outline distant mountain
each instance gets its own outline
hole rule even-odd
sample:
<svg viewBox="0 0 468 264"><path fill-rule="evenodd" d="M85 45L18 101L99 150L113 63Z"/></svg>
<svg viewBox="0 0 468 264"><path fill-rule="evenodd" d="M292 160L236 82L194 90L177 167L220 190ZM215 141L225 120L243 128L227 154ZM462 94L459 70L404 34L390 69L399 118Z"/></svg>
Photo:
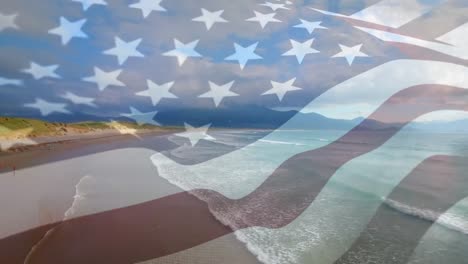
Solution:
<svg viewBox="0 0 468 264"><path fill-rule="evenodd" d="M358 125L365 119L361 117L351 120L337 119L333 119L314 113L302 113L295 110L285 111L278 111L263 107L251 105L232 108L202 109L185 109L163 110L159 112L156 117L156 121L165 126L183 126L185 122L195 126L199 126L211 123L212 127L229 128L275 129L290 119L288 127L292 129L318 129L337 130L348 129L350 125ZM436 122L412 124L409 127L414 130L423 130L429 132L468 132L468 120L459 120L461 121L443 122ZM76 114L72 115L52 115L42 119L50 121L71 123L85 121L108 121L112 120L129 121L129 119L120 116L112 117L98 116L83 114ZM375 130L386 130L392 128L399 124L368 120L364 129ZM292 120L290 120L292 116L297 116Z"/></svg>
<svg viewBox="0 0 468 264"><path fill-rule="evenodd" d="M293 128L312 129L334 129L339 130L350 127L348 124L357 125L366 119L361 117L350 120L331 119L318 114L312 113L308 114L298 113L293 123L290 122ZM409 130L437 133L468 133L468 119L463 120L451 121L436 121L430 122L412 123L408 125ZM361 128L372 130L387 130L402 125L397 123L385 123L374 120L367 120L365 125Z"/></svg>
<svg viewBox="0 0 468 264"><path fill-rule="evenodd" d="M254 106L250 106L237 109L218 109L214 110L200 109L193 109L166 111L158 113L156 120L164 125L181 126L185 122L192 124L203 125L211 122L213 127L236 128L246 128L273 129L278 127L289 120L288 127L292 129L318 129L337 130L348 129L350 125L356 125L362 122L363 118L358 118L351 120L331 119L315 113L302 113L294 110L286 111L278 111L262 107ZM375 121L368 121L366 129L376 130L387 129L395 125L393 124L387 124ZM291 119L294 115L295 119Z"/></svg>
<svg viewBox="0 0 468 264"><path fill-rule="evenodd" d="M234 109L232 108L206 109L188 109L168 110L159 112L156 117L156 120L163 125L176 126L183 126L185 122L195 125L204 125L211 122L212 127L237 128L247 128L272 129L276 128L287 121L297 113L293 111L283 112L275 111L267 108L255 106L246 106Z"/></svg>
<svg viewBox="0 0 468 264"><path fill-rule="evenodd" d="M203 109L198 108L186 109L160 110L156 116L155 120L159 123L165 126L183 126L185 122L194 125L205 125L210 122L213 127L242 128L249 128L272 129L277 127L291 118L297 112L279 112L267 108L255 106L240 107L235 109L231 108ZM74 123L88 121L100 121L104 122L113 120L120 121L129 121L130 119L120 116L103 116L80 113L73 113L73 115L59 114L53 114L46 116L33 115L19 116L25 118L40 119L45 121L52 122Z"/></svg>

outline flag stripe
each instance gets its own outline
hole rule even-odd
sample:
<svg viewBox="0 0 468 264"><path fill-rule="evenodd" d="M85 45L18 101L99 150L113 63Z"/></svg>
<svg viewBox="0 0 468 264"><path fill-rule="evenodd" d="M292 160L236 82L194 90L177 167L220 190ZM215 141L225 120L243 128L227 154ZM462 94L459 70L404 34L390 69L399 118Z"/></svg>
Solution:
<svg viewBox="0 0 468 264"><path fill-rule="evenodd" d="M292 252L296 252L296 256L307 254L321 256L320 259L326 259L328 264L340 258L360 235L382 202L382 198L387 197L395 186L419 164L434 155L459 155L457 151L449 148L426 152L411 148L407 143L403 149L395 150L395 146L400 146L401 142L414 142L416 138L427 138L427 132L417 132L412 129L411 124L406 126L379 148L353 159L341 166L322 189L311 205L294 221L284 228L272 230L256 229L237 232L242 241L247 241L250 248L258 248L259 243L262 247L255 253L266 254L271 250L261 241L282 241L286 239L292 243L299 243L303 246L293 247ZM463 113L463 116L468 117L468 112L450 111L440 111L429 113L419 117L412 124L436 117L440 114ZM458 140L454 139L443 141L450 145L457 144ZM361 141L362 145L367 142Z"/></svg>
<svg viewBox="0 0 468 264"><path fill-rule="evenodd" d="M323 14L365 22L371 24L376 24L384 27L388 27L396 29L420 17L429 12L439 5L438 1L422 3L420 1L390 0L383 0L379 2L355 13L351 15L347 15L335 12L333 12L312 7L312 9Z"/></svg>
<svg viewBox="0 0 468 264"><path fill-rule="evenodd" d="M468 40L466 36L468 35L468 22L464 24L441 36L436 39L445 42L449 44L463 48L468 48Z"/></svg>
<svg viewBox="0 0 468 264"><path fill-rule="evenodd" d="M399 60L386 63L348 80L330 89L318 97L300 111L306 113L317 113L330 118L341 119L350 119L369 116L376 109L386 100L396 93L409 87L427 83L434 84L443 84L468 89L468 68L460 65L442 62L410 60ZM349 99L351 95L357 95L369 98L366 103L368 105L365 109L356 104L349 103ZM356 111L349 113L350 108L359 109L359 112ZM449 75L454 77L448 79L439 77ZM283 129L287 128L288 122L282 126ZM389 82L386 80L399 80L396 82ZM380 86L376 89L375 84Z"/></svg>
<svg viewBox="0 0 468 264"><path fill-rule="evenodd" d="M413 45L425 48L442 53L455 57L458 57L465 60L468 60L468 51L466 48L454 46L449 45L436 42L433 42L411 37L393 33L385 31L367 28L361 27L355 27L378 38L384 41L388 41Z"/></svg>
<svg viewBox="0 0 468 264"><path fill-rule="evenodd" d="M447 33L452 31L456 28L465 23L468 22L468 8L458 0L450 0L446 1L436 8L432 9L429 13L414 20L409 23L404 25L399 28L400 33L404 35L415 36L428 40L435 39Z"/></svg>
<svg viewBox="0 0 468 264"><path fill-rule="evenodd" d="M453 0L449 0L436 8L437 2L432 3L433 7L425 6L420 8L420 12L415 12L414 8L410 8L402 6L381 6L375 5L349 16L316 8L311 9L323 14L340 18L358 27L366 28L389 32L399 35L435 42L440 41L444 42L441 37L446 34L460 28L458 32L463 33L464 29L463 25L468 21L468 17L466 11L466 7L462 6L458 7L457 11L454 12L453 5L458 4ZM387 13L380 9L390 9L394 7L405 10L411 10L411 14L404 11L390 12L395 20L389 20L382 15ZM456 39L459 44L466 44L462 37L458 33L456 37L451 37L452 41ZM401 16L402 13L409 16ZM402 21L407 23L401 24ZM452 44L451 42L446 42Z"/></svg>
<svg viewBox="0 0 468 264"><path fill-rule="evenodd" d="M424 2L411 0L383 0L350 16L352 18L389 27L398 28L409 22L422 16L430 11L434 8L439 5L439 1Z"/></svg>
<svg viewBox="0 0 468 264"><path fill-rule="evenodd" d="M378 263L388 263L403 264L407 262L422 237L436 220L447 210L461 200L468 196L468 190L455 183L466 181L466 173L458 169L468 162L467 157L435 156L425 161L416 168L394 189L387 199L394 203L403 204L409 208L415 208L422 212L430 212L430 219L421 217L418 221L414 220L418 217L413 217L392 208L387 204L382 204L363 233L346 253L335 263L340 264L359 262L364 263L371 261Z"/></svg>
<svg viewBox="0 0 468 264"><path fill-rule="evenodd" d="M198 201L187 193L180 193L146 203L125 208L65 221L46 237L30 256L30 263L89 263L97 262L103 259L110 259L120 263L141 261L162 256L183 250L231 232L231 230L214 219L204 202ZM211 190L196 190L192 192L207 201L212 212L226 212L232 227L236 229L254 226L262 226L272 228L282 227L294 220L306 209L337 169L351 159L377 148L396 133L403 126L421 114L439 109L466 109L468 105L449 104L435 105L429 109L425 107L419 108L408 114L406 122L381 133L367 132L366 127L389 111L404 106L405 102L412 104L411 97L407 93L414 95L416 91L433 91L424 96L438 98L441 94L453 92L453 89L463 93L464 89L442 86L433 86L427 87L419 86L414 88L411 94L407 90L396 96L399 100L389 100L367 120L337 141L323 148L297 155L284 163L255 191L242 199L231 200ZM346 143L352 141L359 141L364 138L368 144L356 146ZM10 252L1 251L0 259L8 259ZM15 241L15 237L8 237L8 241ZM257 209L248 213L252 206Z"/></svg>

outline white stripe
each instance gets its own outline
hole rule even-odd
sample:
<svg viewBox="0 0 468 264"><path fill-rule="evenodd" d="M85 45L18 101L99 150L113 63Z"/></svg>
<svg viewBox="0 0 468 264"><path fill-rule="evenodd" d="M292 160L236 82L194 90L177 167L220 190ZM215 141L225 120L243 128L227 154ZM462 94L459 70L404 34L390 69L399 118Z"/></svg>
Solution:
<svg viewBox="0 0 468 264"><path fill-rule="evenodd" d="M236 235L260 256L270 257L264 262L274 264L297 263L297 259L303 259L306 255L311 263L334 263L354 242L360 235L376 212L382 201L416 166L426 159L434 155L454 155L454 148L431 153L409 148L396 149L394 145L408 139L408 132L412 124L408 124L392 138L378 149L350 161L338 169L313 202L298 218L285 227L278 229L271 229L256 227L237 231ZM362 192L370 195L356 199L356 194ZM421 118L430 119L434 113L427 114ZM468 118L468 112L463 112L466 118ZM442 111L447 113L460 111ZM344 185L348 188L339 188ZM457 144L455 139L452 143Z"/></svg>
<svg viewBox="0 0 468 264"><path fill-rule="evenodd" d="M422 4L422 1L403 0L383 0L375 4L352 15L351 18L391 27L396 28L400 27L415 19L420 17L430 11L436 6L444 1L425 1Z"/></svg>
<svg viewBox="0 0 468 264"><path fill-rule="evenodd" d="M411 37L374 29L367 28L361 27L355 27L374 36L384 41L403 43L422 47L436 51L445 54L467 60L468 58L468 49L463 46L455 46L438 43L419 39ZM461 45L462 41L460 40L457 41ZM456 41L455 38L453 38L452 41ZM467 30L463 28L462 30Z"/></svg>
<svg viewBox="0 0 468 264"><path fill-rule="evenodd" d="M466 248L468 248L468 241L465 236L468 235L468 197L467 197L456 204L439 217L436 222L437 224L432 225L419 242L413 254L407 263L434 263L435 260L438 263L453 263L453 256L465 254ZM451 245L456 245L447 250L441 248L440 244ZM459 232L458 237L457 237L454 232L448 230L455 230ZM450 232L451 235L445 236L446 232Z"/></svg>
<svg viewBox="0 0 468 264"><path fill-rule="evenodd" d="M437 40L444 42L445 42L454 46L460 47L465 49L468 50L468 22L459 27L437 38Z"/></svg>
<svg viewBox="0 0 468 264"><path fill-rule="evenodd" d="M312 8L311 9L324 14L339 17L345 17L390 27L397 28L402 26L414 20L431 11L435 7L445 1L435 1L424 3L419 2L421 1L397 0L383 0L349 16L328 11Z"/></svg>
<svg viewBox="0 0 468 264"><path fill-rule="evenodd" d="M367 117L373 112L386 100L394 94L408 87L423 84L443 84L467 88L468 82L467 67L443 62L410 60L400 60L387 63L375 68L335 86L318 97L302 110L303 113L317 113L330 118L341 119L352 119L360 117Z"/></svg>

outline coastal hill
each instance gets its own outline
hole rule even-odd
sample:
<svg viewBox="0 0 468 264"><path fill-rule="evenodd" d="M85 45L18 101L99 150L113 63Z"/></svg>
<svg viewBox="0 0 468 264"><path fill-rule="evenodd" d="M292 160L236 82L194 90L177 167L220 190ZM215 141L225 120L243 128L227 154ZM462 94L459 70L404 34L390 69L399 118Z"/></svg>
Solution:
<svg viewBox="0 0 468 264"><path fill-rule="evenodd" d="M25 137L30 138L53 137L66 137L100 133L119 134L130 134L159 130L183 129L185 122L195 126L200 126L210 123L212 128L245 129L275 129L290 119L288 128L293 129L330 130L340 130L348 128L352 125L356 125L362 122L364 118L358 118L351 120L333 119L314 113L302 113L292 110L283 112L256 106L251 106L240 109L184 109L160 111L155 118L162 126L146 125L137 125L130 119L122 117L103 117L83 115L79 116L74 115L67 118L61 117L54 121L50 116L45 121L34 118L6 117L0 117L0 139L4 138L16 139ZM459 120L457 121L414 123L410 125L411 129L417 131L421 130L432 132L468 132L468 120ZM364 129L375 130L383 130L390 129L398 124L386 123L373 120L368 120Z"/></svg>
<svg viewBox="0 0 468 264"><path fill-rule="evenodd" d="M166 127L162 127L150 125L144 125L140 126L132 122L118 121L99 121L71 123L55 122L49 122L35 119L7 117L0 117L0 150L4 152L20 152L31 148L35 146L40 145L86 139L106 138L110 137L128 135L139 137L144 134L155 133L165 133L169 132L180 131L180 128Z"/></svg>
<svg viewBox="0 0 468 264"><path fill-rule="evenodd" d="M130 133L133 130L137 131L142 131L158 129L162 129L163 128L151 125L146 125L138 126L136 123L119 121L107 122L102 121L96 122L80 122L74 123L52 122L43 121L35 119L8 117L0 117L0 137L21 137L22 134L27 134L27 137L32 138L47 136L62 136L74 134L84 134L93 132L112 131L124 131L126 127Z"/></svg>

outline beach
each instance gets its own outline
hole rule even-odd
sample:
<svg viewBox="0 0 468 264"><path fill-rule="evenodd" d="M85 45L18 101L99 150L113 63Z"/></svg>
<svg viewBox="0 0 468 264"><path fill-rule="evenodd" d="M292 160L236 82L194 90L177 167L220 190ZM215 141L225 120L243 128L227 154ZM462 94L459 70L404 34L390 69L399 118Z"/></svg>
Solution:
<svg viewBox="0 0 468 264"><path fill-rule="evenodd" d="M141 134L137 137L130 135L100 135L77 138L60 138L60 142L48 142L15 152L9 152L0 156L0 163L6 165L1 169L0 202L3 217L0 227L0 237L5 238L30 229L54 223L59 223L65 219L70 219L142 203L183 191L159 176L157 170L150 161L150 157L158 151L170 149L174 145L167 138L168 131L154 131ZM245 248L244 244L235 239L234 235L230 234L185 251L154 260L147 260L142 263L186 263L189 258L191 263L258 263L257 259ZM21 259L30 252L23 251L3 253L0 259L2 263L22 263ZM15 165L15 172L10 166ZM15 201L13 207L10 201Z"/></svg>
<svg viewBox="0 0 468 264"><path fill-rule="evenodd" d="M366 131L329 149L341 155L318 155L318 164L313 165L314 155L310 156L308 166L297 166L282 170L284 177L294 176L295 168L299 169L295 178L269 185L266 193L258 192L259 188L281 164L294 155L329 145L341 131L277 131L273 134L252 130L218 130L211 133L219 143L234 148L256 139L255 143L194 165L179 164L168 157L199 159L188 152L180 152L187 147L181 138L164 132L150 133L141 136L125 135L77 140L40 145L21 152L12 152L1 156L4 162L17 161L17 171L5 170L1 173L0 205L4 213L0 227L0 263L22 263L32 255L35 263L88 263L240 263L297 264L360 263L370 255L384 263L439 263L443 262L462 263L466 258L468 223L467 199L462 200L468 181L462 172L466 170L466 134L432 134L402 130L378 149L364 154L341 166L319 192L311 191L318 196L300 215L287 225L270 228L254 226L233 230L229 228L230 220L245 221L262 219L260 213L253 218L224 214L223 207L210 205L183 190L203 189L215 191L235 201L256 193L260 195L242 208L253 213L264 205L275 207L268 195L273 192L277 197L283 190L289 202L300 197L296 189L307 185L311 174L324 172L343 155L354 155L357 150L368 148ZM209 157L220 149L214 145L200 149L201 153ZM366 233L379 238L379 244L366 240ZM376 248L391 246L391 251ZM276 210L290 207L281 205ZM257 224L268 224L267 220Z"/></svg>

